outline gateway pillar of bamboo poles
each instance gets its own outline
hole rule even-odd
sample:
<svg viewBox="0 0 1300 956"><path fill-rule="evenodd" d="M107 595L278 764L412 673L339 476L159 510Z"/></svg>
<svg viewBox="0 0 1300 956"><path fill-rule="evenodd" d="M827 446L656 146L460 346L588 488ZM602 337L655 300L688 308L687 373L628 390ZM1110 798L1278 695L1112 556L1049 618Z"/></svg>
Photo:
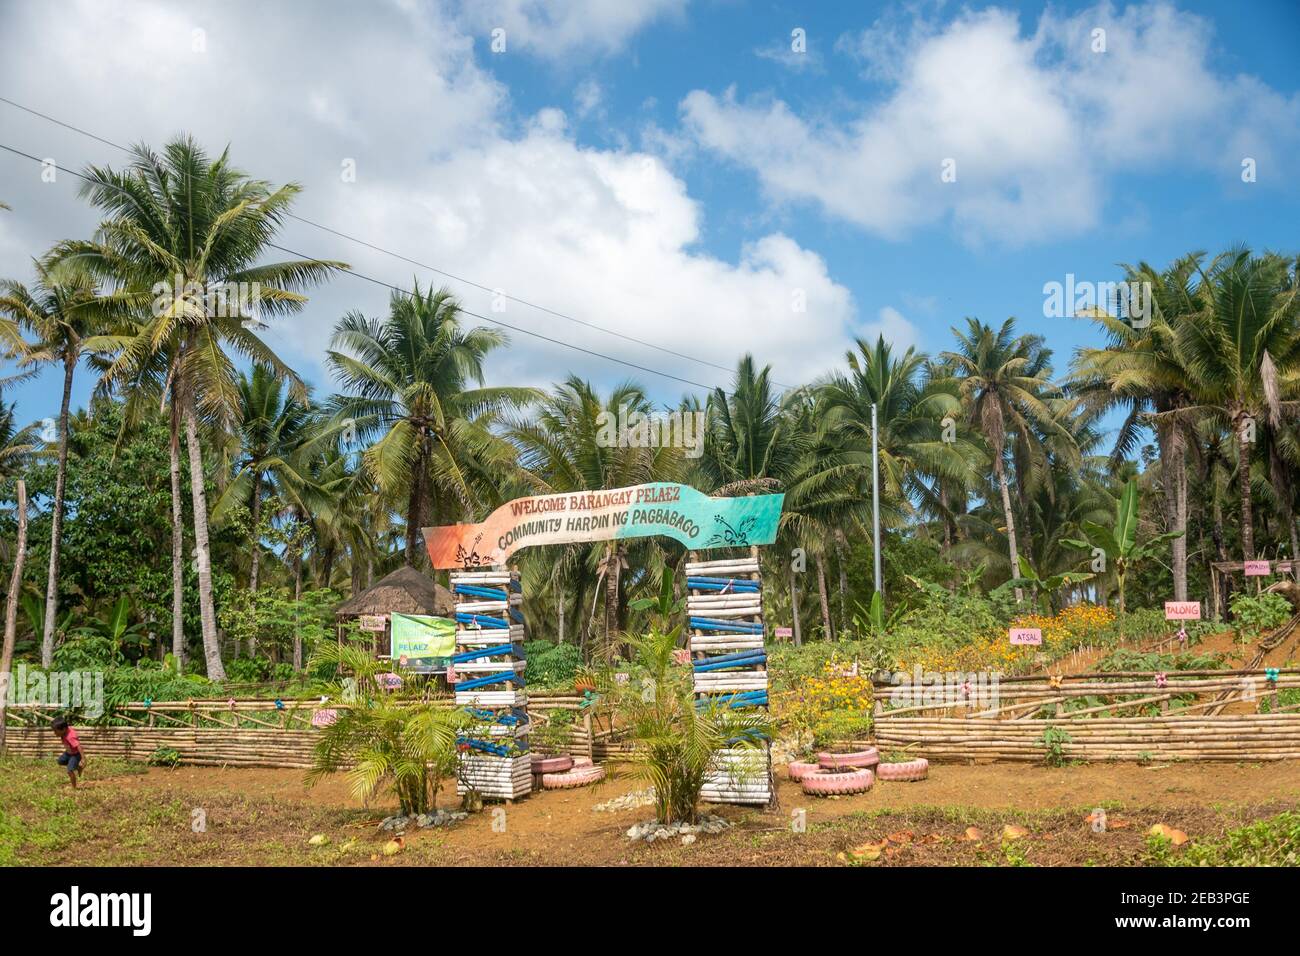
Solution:
<svg viewBox="0 0 1300 956"><path fill-rule="evenodd" d="M458 678L455 687L455 704L466 707L476 721L475 729L458 738L457 793L463 795L472 791L488 799L513 800L528 795L532 789L531 761L528 743L529 725L524 671L522 597L518 572L502 567L491 570L454 571L449 575L455 600L456 652L450 660Z"/></svg>
<svg viewBox="0 0 1300 956"><path fill-rule="evenodd" d="M696 707L704 707L713 702L731 708L768 707L768 693L761 583L756 547L748 557L700 561L696 553L689 553L686 568L688 594L687 609ZM701 799L707 802L769 806L774 795L769 742L764 741L759 748L729 747L719 752L702 788Z"/></svg>

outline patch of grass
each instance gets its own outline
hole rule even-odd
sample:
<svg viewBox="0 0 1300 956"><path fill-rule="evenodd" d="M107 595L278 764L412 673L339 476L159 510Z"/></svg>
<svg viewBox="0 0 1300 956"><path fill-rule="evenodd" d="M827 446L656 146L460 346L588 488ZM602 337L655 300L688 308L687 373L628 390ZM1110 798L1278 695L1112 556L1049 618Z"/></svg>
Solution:
<svg viewBox="0 0 1300 956"><path fill-rule="evenodd" d="M1251 866L1300 866L1300 812L1286 811L1276 815L1231 829L1218 839L1189 845L1180 855L1168 839L1158 836L1148 836L1147 847L1149 865L1234 867Z"/></svg>
<svg viewBox="0 0 1300 956"><path fill-rule="evenodd" d="M50 760L11 757L0 761L0 866L48 864L50 854L61 850L73 842L81 832L85 808L84 792L74 794L68 784L66 772ZM98 779L139 772L143 769L121 761L101 758L93 762L92 771Z"/></svg>

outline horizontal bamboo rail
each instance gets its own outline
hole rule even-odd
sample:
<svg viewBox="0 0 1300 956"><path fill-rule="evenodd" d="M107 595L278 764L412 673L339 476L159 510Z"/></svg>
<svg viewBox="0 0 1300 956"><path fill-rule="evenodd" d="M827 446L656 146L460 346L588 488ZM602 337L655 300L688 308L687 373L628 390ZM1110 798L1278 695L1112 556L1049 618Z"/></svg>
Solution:
<svg viewBox="0 0 1300 956"><path fill-rule="evenodd" d="M1178 716L1094 718L1077 721L1002 721L973 718L912 717L876 720L875 729L877 744L882 750L908 747L918 755L937 760L982 760L1043 761L1048 749L1043 735L1049 726L1067 735L1058 744L1061 756L1067 759L1097 760L1136 759L1143 756L1164 759L1242 761L1300 759L1300 714L1281 713L1214 716Z"/></svg>
<svg viewBox="0 0 1300 956"><path fill-rule="evenodd" d="M213 700L137 702L112 707L113 718L128 721L127 725L77 724L78 735L89 759L105 756L146 763L160 750L175 751L181 764L197 766L249 767L308 769L312 764L313 749L320 732L310 727L311 714L318 709L347 710L349 704L285 699L283 710L276 710L274 700L257 699ZM53 756L63 745L48 727L49 721L64 711L61 707L26 703L13 705L6 713L7 732L6 749L9 754L28 757ZM567 746L575 753L591 754L596 759L618 759L619 749L613 730L588 730L582 722L572 725ZM530 697L527 709L538 716L557 710L581 711L582 696ZM453 700L440 698L430 703L451 708ZM255 723L253 727L232 726L229 719ZM280 724L259 720L258 716L275 715Z"/></svg>

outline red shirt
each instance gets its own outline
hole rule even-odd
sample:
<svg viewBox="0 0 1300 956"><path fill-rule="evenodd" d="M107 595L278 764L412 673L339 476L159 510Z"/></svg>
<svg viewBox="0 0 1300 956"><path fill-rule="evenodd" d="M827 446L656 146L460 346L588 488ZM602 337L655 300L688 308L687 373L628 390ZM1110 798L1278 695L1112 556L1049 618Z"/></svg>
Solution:
<svg viewBox="0 0 1300 956"><path fill-rule="evenodd" d="M76 754L80 754L79 741L74 729L69 727L62 739L69 752Z"/></svg>

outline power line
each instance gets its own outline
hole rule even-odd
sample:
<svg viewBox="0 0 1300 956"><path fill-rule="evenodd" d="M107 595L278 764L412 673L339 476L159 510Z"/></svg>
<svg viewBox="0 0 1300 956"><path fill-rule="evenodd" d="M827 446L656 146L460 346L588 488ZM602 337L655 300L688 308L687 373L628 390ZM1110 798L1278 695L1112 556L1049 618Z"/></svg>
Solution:
<svg viewBox="0 0 1300 956"><path fill-rule="evenodd" d="M629 368L712 392L716 387L635 363L604 353L589 349L487 316L458 307L461 313L502 327L517 332L594 357L619 364ZM341 272L403 294L413 297L412 291L347 268ZM86 182L101 186L113 186L52 162L53 169L73 175ZM1 142L0 148L14 154L42 165L47 165L46 160ZM267 246L297 257L319 263L325 260L273 243L267 243Z"/></svg>
<svg viewBox="0 0 1300 956"><path fill-rule="evenodd" d="M285 212L286 217L372 250L381 253L471 287L617 338L676 357L728 373L733 372L731 368L644 340L507 293L378 245L291 212ZM1 102L51 123L127 153L131 152L129 148L72 124L4 97L0 96ZM794 387L773 380L773 384L786 389Z"/></svg>

